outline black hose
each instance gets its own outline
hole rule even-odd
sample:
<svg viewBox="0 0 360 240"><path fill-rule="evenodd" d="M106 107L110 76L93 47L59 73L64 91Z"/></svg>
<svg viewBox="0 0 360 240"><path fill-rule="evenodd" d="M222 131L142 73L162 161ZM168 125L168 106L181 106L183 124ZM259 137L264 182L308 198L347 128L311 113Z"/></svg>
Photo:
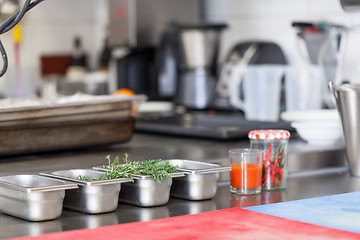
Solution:
<svg viewBox="0 0 360 240"><path fill-rule="evenodd" d="M28 11L44 0L34 0L32 3L31 0L26 0L23 6L19 11L9 18L3 23L0 26L0 34L6 33L19 23L27 11ZM0 50L1 56L3 60L3 64L2 68L0 72L0 77L1 77L6 73L8 66L8 60L6 52L6 51L0 39Z"/></svg>
<svg viewBox="0 0 360 240"><path fill-rule="evenodd" d="M23 17L25 14L26 10L28 7L31 0L26 0L21 10L17 12L18 13L14 15L15 17L12 21L8 21L4 22L7 24L2 24L0 27L0 33L2 34L8 31L14 27Z"/></svg>
<svg viewBox="0 0 360 240"><path fill-rule="evenodd" d="M0 77L4 75L7 70L8 66L8 60L6 52L0 39L0 52L3 60L3 64L2 68L0 72Z"/></svg>

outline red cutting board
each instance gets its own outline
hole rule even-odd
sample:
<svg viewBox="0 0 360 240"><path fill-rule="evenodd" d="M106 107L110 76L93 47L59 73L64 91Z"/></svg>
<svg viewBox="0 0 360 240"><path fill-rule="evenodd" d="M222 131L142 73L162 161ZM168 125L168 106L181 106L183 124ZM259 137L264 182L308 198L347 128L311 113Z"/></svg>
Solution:
<svg viewBox="0 0 360 240"><path fill-rule="evenodd" d="M282 218L239 208L229 208L231 209L220 210L191 215L167 218L143 222L139 222L107 226L94 229L86 229L47 234L35 237L15 238L19 240L65 240L72 240L84 239L88 240L135 239L157 240L188 239L206 240L211 239L221 240L238 239L247 239L251 240L258 239L287 239L285 240L298 239L304 240L311 239L322 239L326 240L337 239L360 239L360 234L320 226Z"/></svg>

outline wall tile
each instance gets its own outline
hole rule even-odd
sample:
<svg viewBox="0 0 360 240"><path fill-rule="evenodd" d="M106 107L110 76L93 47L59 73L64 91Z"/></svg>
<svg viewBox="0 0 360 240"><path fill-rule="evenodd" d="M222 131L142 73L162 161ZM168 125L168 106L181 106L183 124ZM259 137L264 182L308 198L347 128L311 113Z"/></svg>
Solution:
<svg viewBox="0 0 360 240"><path fill-rule="evenodd" d="M292 22L297 21L305 21L315 22L324 21L336 23L349 26L360 23L360 13L348 13L343 11L339 0L273 0L269 1L265 0L213 0L209 1L210 6L208 9L207 15L210 20L225 21L229 23L230 27L228 31L224 34L222 45L223 57L236 42L252 39L275 41L279 43L289 57L292 62L299 62L298 50L296 44L296 29L291 26Z"/></svg>
<svg viewBox="0 0 360 240"><path fill-rule="evenodd" d="M99 52L102 46L106 31L107 20L107 6L106 1L92 0L62 0L60 1L46 1L38 5L26 14L22 21L23 31L23 40L21 44L21 63L24 86L34 92L34 83L39 81L39 68L40 70L39 59L42 54L57 53L71 53L73 38L78 35L82 37L84 49L89 53L92 68L95 68ZM2 36L9 60L9 67L8 71L1 81L6 82L0 85L0 95L7 95L14 84L14 66L13 64L14 58L12 38L12 33L10 32Z"/></svg>
<svg viewBox="0 0 360 240"><path fill-rule="evenodd" d="M360 13L348 13L343 11L339 0L217 0L207 0L206 9L206 18L212 21L223 21L228 23L230 27L224 32L221 47L221 54L223 58L233 45L240 41L254 39L274 41L280 44L291 62L297 62L299 57L296 45L296 30L290 26L293 21L327 21L350 26L360 23ZM70 52L74 35L80 35L83 39L84 47L90 54L92 66L95 67L96 58L102 46L107 24L107 0L55 0L53 1L44 1L26 14L22 22L23 26L23 40L21 48L21 63L23 67L23 75L29 89L34 89L29 85L38 80L39 58L40 54ZM10 65L8 73L0 80L0 94L5 93L14 80L14 68L13 64L14 58L11 31L1 37L8 52Z"/></svg>

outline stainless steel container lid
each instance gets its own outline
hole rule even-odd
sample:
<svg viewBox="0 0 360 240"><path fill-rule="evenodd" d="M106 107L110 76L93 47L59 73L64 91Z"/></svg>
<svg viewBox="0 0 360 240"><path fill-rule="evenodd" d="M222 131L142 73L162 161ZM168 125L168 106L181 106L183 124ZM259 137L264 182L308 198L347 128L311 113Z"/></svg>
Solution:
<svg viewBox="0 0 360 240"><path fill-rule="evenodd" d="M0 187L2 188L14 190L22 192L30 193L35 192L41 192L61 190L71 189L78 188L77 184L70 182L37 175L14 175L8 176L0 177Z"/></svg>

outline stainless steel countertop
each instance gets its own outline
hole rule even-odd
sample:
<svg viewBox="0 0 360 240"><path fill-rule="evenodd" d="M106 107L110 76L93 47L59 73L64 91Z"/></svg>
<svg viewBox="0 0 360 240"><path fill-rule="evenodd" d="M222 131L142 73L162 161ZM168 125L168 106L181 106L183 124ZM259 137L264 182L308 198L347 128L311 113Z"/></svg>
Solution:
<svg viewBox="0 0 360 240"><path fill-rule="evenodd" d="M125 204L120 204L115 212L106 214L90 215L65 209L61 217L55 220L43 222L30 222L0 213L0 226L8 231L0 231L0 239L23 236L37 235L46 233L86 228L93 228L101 226L176 216L232 207L242 207L323 196L360 190L360 178L350 177L346 164L343 146L328 147L308 145L295 137L290 140L288 158L290 171L287 191L262 192L261 195L241 196L231 194L229 190L229 173L221 173L220 181L217 194L213 199L204 201L190 201L173 198L164 206L149 208L143 208ZM227 153L230 148L248 147L248 140L236 141L219 141L202 139L182 138L167 136L142 134L136 133L131 141L123 144L78 150L19 156L0 157L0 176L29 173L35 173L76 168L89 168L107 163L104 157L109 154L114 157L128 153L133 160L160 159L186 159L228 165Z"/></svg>

